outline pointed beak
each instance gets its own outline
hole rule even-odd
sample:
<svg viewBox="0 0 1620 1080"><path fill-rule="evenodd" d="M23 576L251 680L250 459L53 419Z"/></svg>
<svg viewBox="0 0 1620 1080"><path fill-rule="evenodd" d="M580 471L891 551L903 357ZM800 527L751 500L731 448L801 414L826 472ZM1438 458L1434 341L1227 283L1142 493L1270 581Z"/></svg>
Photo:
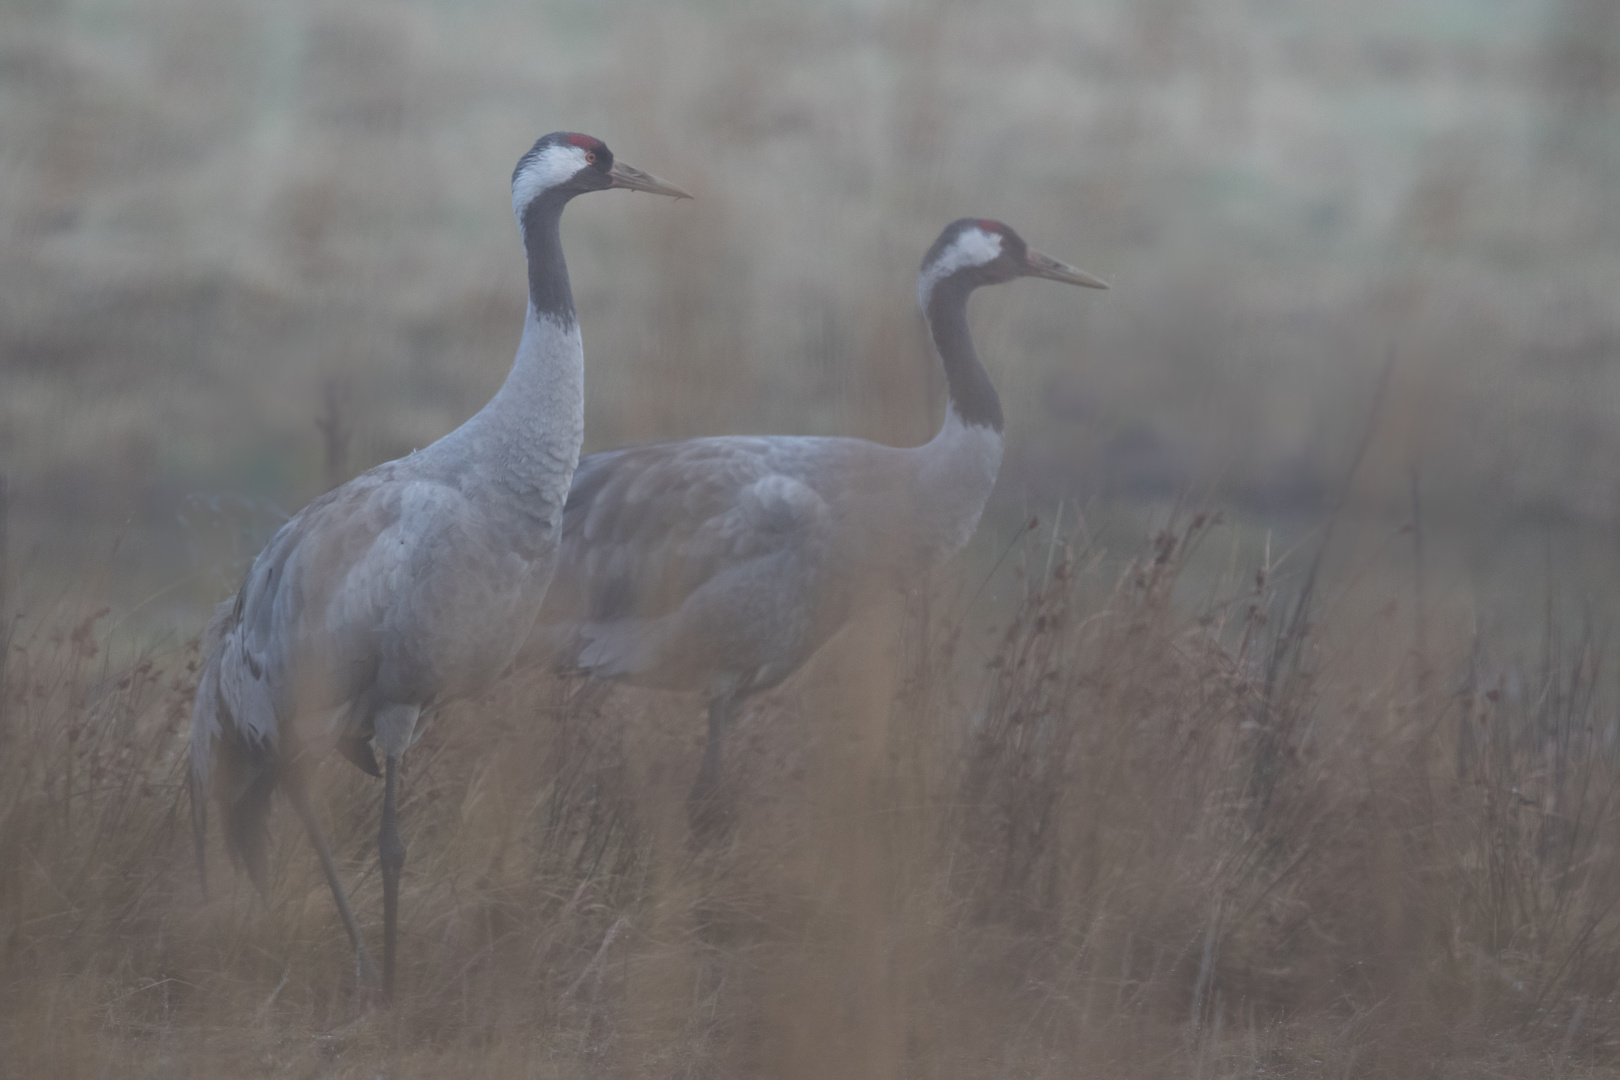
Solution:
<svg viewBox="0 0 1620 1080"><path fill-rule="evenodd" d="M641 191L670 196L679 199L692 199L691 195L683 190L650 174L615 160L608 173L611 181L610 187Z"/></svg>
<svg viewBox="0 0 1620 1080"><path fill-rule="evenodd" d="M1087 288L1106 290L1110 288L1106 281L1031 249L1026 251L1026 273L1031 276L1049 279Z"/></svg>

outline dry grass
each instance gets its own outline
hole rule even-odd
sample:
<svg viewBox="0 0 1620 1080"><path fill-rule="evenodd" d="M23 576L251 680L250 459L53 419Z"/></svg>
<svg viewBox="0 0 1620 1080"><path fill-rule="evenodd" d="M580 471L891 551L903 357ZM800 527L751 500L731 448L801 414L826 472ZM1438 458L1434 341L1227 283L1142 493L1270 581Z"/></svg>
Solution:
<svg viewBox="0 0 1620 1080"><path fill-rule="evenodd" d="M1600 1076L1618 1069L1620 701L1597 597L1614 585L1619 311L1612 17L1600 0L1226 5L1028 0L990 4L466 4L35 0L0 6L0 473L10 492L10 567L0 573L0 1076L220 1076ZM1117 284L1105 300L1016 285L975 301L974 327L1010 417L1004 481L956 583L871 614L741 719L727 759L741 816L725 843L694 851L681 802L701 750L699 703L629 690L511 681L441 717L406 761L402 1000L388 1013L358 1010L349 949L296 821L277 813L273 882L262 900L215 855L207 899L191 865L181 757L196 655L183 646L278 517L340 477L440 436L484 401L505 372L522 314L522 267L503 193L509 165L540 129L564 125L599 133L627 158L700 193L680 208L606 196L570 211L568 254L590 356L587 447L735 430L832 433L917 442L940 392L909 297L918 255L951 217L989 213ZM316 786L359 910L375 934L377 786L335 762ZM1305 582L1283 550L1312 528L1391 349L1390 390L1329 561ZM1131 534L1189 486L1212 494L1238 527L1185 518L1133 557ZM1106 538L1017 529L1033 508L1080 497ZM1399 524L1422 505L1425 572L1414 581ZM1019 532L989 587L978 581Z"/></svg>
<svg viewBox="0 0 1620 1080"><path fill-rule="evenodd" d="M1611 585L1608 533L1616 520L1620 317L1614 62L1602 0L1289 0L1276 4L1040 0L939 4L861 0L835 4L485 0L448 7L401 0L266 3L262 0L25 0L0 6L0 455L14 497L14 568L55 585L96 564L127 521L115 599L131 606L201 568L176 520L187 494L225 491L295 510L329 482L315 419L332 384L354 386L346 462L355 471L425 444L472 414L504 376L521 323L523 271L504 188L515 157L542 131L565 126L595 132L631 161L685 184L700 197L679 207L621 194L578 202L565 229L588 354L587 449L725 431L858 434L904 444L927 430L929 364L911 299L917 259L945 222L966 214L1006 219L1038 247L1111 278L1113 293L1086 297L1032 282L975 300L974 328L1011 420L1000 517L1016 522L1026 491L1038 505L1100 493L1151 501L1195 483L1262 528L1310 510L1335 477L1375 371L1393 346L1404 413L1386 434L1389 481L1364 493L1379 509L1404 509L1404 470L1418 461L1431 484L1431 530L1459 533L1476 562L1492 557L1473 537L1550 521ZM221 590L210 581L142 609L154 632L186 636Z"/></svg>
<svg viewBox="0 0 1620 1080"><path fill-rule="evenodd" d="M1171 598L1190 552L1219 524L1202 517L1162 533L1111 588L1090 549L1027 536L1002 582L1023 596L1001 629L978 625L978 607L937 592L858 623L800 676L750 709L729 749L740 820L723 843L692 848L680 802L701 745L696 702L576 683L510 682L440 718L408 759L402 998L391 1012L359 1009L348 947L296 821L279 813L272 885L262 901L218 860L215 896L201 896L189 858L181 756L194 653L112 661L99 645L97 616L19 640L8 656L0 764L0 1059L15 1076L374 1075L1372 1076L1601 1075L1619 1066L1620 824L1612 691L1599 642L1549 646L1543 665L1487 679L1483 648L1459 639L1416 664L1404 623L1388 618L1378 639L1321 626L1279 649L1275 597L1245 571L1220 602L1190 613ZM378 913L373 843L379 787L338 762L322 772L321 799L368 925Z"/></svg>

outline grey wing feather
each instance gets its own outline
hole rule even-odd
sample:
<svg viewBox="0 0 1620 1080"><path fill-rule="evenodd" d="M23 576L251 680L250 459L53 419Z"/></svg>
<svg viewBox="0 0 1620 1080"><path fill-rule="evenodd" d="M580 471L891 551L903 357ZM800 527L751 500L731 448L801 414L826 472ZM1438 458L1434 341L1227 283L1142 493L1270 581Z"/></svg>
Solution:
<svg viewBox="0 0 1620 1080"><path fill-rule="evenodd" d="M793 440L719 437L593 454L580 462L565 509L558 569L541 614L538 635L554 664L624 675L646 661L636 655L650 628L688 604L697 594L765 560L810 548L831 517L826 501L793 469Z"/></svg>
<svg viewBox="0 0 1620 1080"><path fill-rule="evenodd" d="M198 784L206 786L212 764L212 745L219 738L223 721L219 708L219 673L223 641L233 622L238 600L234 597L217 604L201 638L200 651L204 659L194 702L189 753L194 778Z"/></svg>
<svg viewBox="0 0 1620 1080"><path fill-rule="evenodd" d="M279 530L253 564L229 615L209 632L216 640L218 698L225 713L215 724L229 724L249 743L275 745L293 718L335 715L365 694L426 705L469 684L481 685L485 675L476 655L462 656L455 648L477 655L481 643L470 640L468 609L488 601L487 568L521 561L468 537L466 499L451 483L412 474L398 462L383 465L312 502ZM431 661L450 656L442 671ZM456 573L445 569L453 557Z"/></svg>
<svg viewBox="0 0 1620 1080"><path fill-rule="evenodd" d="M194 818L200 852L207 793L221 801L230 851L262 882L274 752L287 724L301 711L341 708L376 668L375 632L390 594L398 591L402 555L383 549L388 528L400 520L401 485L387 483L386 466L312 502L284 525L257 558L235 598L217 606L204 634L204 661L194 705L190 745Z"/></svg>

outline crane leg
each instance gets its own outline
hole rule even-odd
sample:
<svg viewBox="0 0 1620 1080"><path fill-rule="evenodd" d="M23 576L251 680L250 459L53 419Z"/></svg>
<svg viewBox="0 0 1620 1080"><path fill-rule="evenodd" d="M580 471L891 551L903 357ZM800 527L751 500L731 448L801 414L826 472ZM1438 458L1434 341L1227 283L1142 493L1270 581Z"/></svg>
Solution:
<svg viewBox="0 0 1620 1080"><path fill-rule="evenodd" d="M209 895L206 858L206 849L207 793L203 791L194 772L189 779L189 790L193 829L194 852L202 893L206 900Z"/></svg>
<svg viewBox="0 0 1620 1080"><path fill-rule="evenodd" d="M317 854L340 916L355 952L360 983L374 988L378 982L377 970L367 948L358 922L354 915L339 876L326 839L314 814L301 778L294 769L288 769L283 778L283 789L305 827Z"/></svg>
<svg viewBox="0 0 1620 1080"><path fill-rule="evenodd" d="M385 788L379 842L379 852L384 886L384 953L383 994L385 1000L392 1000L395 979L399 882L407 851L399 835L397 823L397 801L400 765L400 754L388 754L385 758Z"/></svg>
<svg viewBox="0 0 1620 1080"><path fill-rule="evenodd" d="M720 777L723 737L734 710L735 700L727 694L713 699L709 706L708 738L699 771L688 798L689 823L694 833L705 834L713 832L727 817L721 793Z"/></svg>

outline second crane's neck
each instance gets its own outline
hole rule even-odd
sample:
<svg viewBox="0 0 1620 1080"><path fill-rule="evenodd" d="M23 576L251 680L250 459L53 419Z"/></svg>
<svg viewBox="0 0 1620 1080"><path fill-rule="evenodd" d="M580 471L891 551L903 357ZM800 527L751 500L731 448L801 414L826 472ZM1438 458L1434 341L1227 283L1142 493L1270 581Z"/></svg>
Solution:
<svg viewBox="0 0 1620 1080"><path fill-rule="evenodd" d="M923 308L930 335L941 359L947 380L950 402L962 423L987 427L999 435L1003 427L1003 416L999 398L976 353L967 325L966 306L974 285L962 280L947 278L935 285L923 299Z"/></svg>
<svg viewBox="0 0 1620 1080"><path fill-rule="evenodd" d="M560 507L577 461L583 433L584 385L583 349L560 239L560 218L565 198L553 201L542 195L520 217L528 264L529 298L523 332L511 370L501 388L482 410L445 441L468 442L466 458L475 461L506 489Z"/></svg>
<svg viewBox="0 0 1620 1080"><path fill-rule="evenodd" d="M998 474L1003 448L1003 419L999 398L977 356L966 323L966 301L973 287L947 279L934 287L922 304L930 334L947 376L949 399L944 425L930 442L919 449L919 524L933 539L937 557L947 557L965 544L975 530Z"/></svg>

